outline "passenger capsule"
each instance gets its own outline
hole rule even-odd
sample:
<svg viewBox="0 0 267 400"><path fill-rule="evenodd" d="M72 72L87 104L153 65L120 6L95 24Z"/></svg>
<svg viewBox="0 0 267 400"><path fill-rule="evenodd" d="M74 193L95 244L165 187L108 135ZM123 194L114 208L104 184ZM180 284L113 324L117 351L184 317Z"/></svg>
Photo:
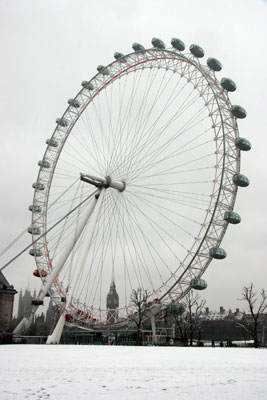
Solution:
<svg viewBox="0 0 267 400"><path fill-rule="evenodd" d="M251 148L252 147L251 144L247 139L239 137L235 139L235 144L238 149L245 151L249 151Z"/></svg>
<svg viewBox="0 0 267 400"><path fill-rule="evenodd" d="M114 58L117 60L118 60L124 57L124 54L123 54L119 52L115 52L114 54Z"/></svg>
<svg viewBox="0 0 267 400"><path fill-rule="evenodd" d="M93 84L91 82L83 80L81 84L85 89L92 90L95 88Z"/></svg>
<svg viewBox="0 0 267 400"><path fill-rule="evenodd" d="M244 108L238 105L233 105L231 108L231 112L233 116L237 118L244 119L247 115L247 114Z"/></svg>
<svg viewBox="0 0 267 400"><path fill-rule="evenodd" d="M179 39L175 38L172 38L171 41L171 45L176 49L180 51L181 51L185 50L185 45L183 41Z"/></svg>
<svg viewBox="0 0 267 400"><path fill-rule="evenodd" d="M104 75L108 75L110 74L108 70L105 66L101 65L98 65L97 68L98 71Z"/></svg>
<svg viewBox="0 0 267 400"><path fill-rule="evenodd" d="M68 104L73 107L76 108L80 108L81 105L79 101L75 99L70 98L69 100L68 98Z"/></svg>
<svg viewBox="0 0 267 400"><path fill-rule="evenodd" d="M44 190L45 187L44 184L43 184L40 182L34 182L32 185L33 188L37 190L41 190L40 191Z"/></svg>
<svg viewBox="0 0 267 400"><path fill-rule="evenodd" d="M248 186L250 182L248 178L244 175L238 173L233 176L233 182L238 186L242 187L246 187Z"/></svg>
<svg viewBox="0 0 267 400"><path fill-rule="evenodd" d="M49 138L51 139L47 139L46 142L47 145L55 148L58 147L58 143L55 139Z"/></svg>
<svg viewBox="0 0 267 400"><path fill-rule="evenodd" d="M165 45L163 41L157 38L152 38L152 42L151 40L152 45L156 48L163 49L165 49Z"/></svg>
<svg viewBox="0 0 267 400"><path fill-rule="evenodd" d="M31 234L36 235L34 234L40 235L41 232L39 227L35 226L29 226L28 228L28 232Z"/></svg>
<svg viewBox="0 0 267 400"><path fill-rule="evenodd" d="M31 256L38 257L42 256L42 251L39 249L31 249L30 248L29 253Z"/></svg>
<svg viewBox="0 0 267 400"><path fill-rule="evenodd" d="M220 71L222 68L222 64L217 59L213 58L208 58L207 60L207 64L211 70L216 71Z"/></svg>
<svg viewBox="0 0 267 400"><path fill-rule="evenodd" d="M229 211L225 212L224 216L224 220L232 224L239 224L241 222L241 218L240 215L232 211Z"/></svg>
<svg viewBox="0 0 267 400"><path fill-rule="evenodd" d="M71 322L72 320L72 315L68 313L66 315L65 313L65 318L67 322Z"/></svg>
<svg viewBox="0 0 267 400"><path fill-rule="evenodd" d="M38 162L38 166L43 167L41 168L49 169L50 167L50 163L48 161L42 160Z"/></svg>
<svg viewBox="0 0 267 400"><path fill-rule="evenodd" d="M193 44L190 47L190 51L195 57L200 58L204 57L205 54L203 49L200 46Z"/></svg>
<svg viewBox="0 0 267 400"><path fill-rule="evenodd" d="M221 248L217 247L212 247L214 248L211 248L209 252L211 257L217 259L222 259L226 258L227 254L225 250Z"/></svg>
<svg viewBox="0 0 267 400"><path fill-rule="evenodd" d="M140 51L144 51L145 49L143 45L142 47L142 45L138 43L134 43L132 46L133 50L136 52Z"/></svg>
<svg viewBox="0 0 267 400"><path fill-rule="evenodd" d="M181 315L183 314L185 310L185 306L181 303L177 303L173 302L169 304L168 303L167 308L166 306L168 314L175 315Z"/></svg>
<svg viewBox="0 0 267 400"><path fill-rule="evenodd" d="M207 288L207 282L205 280L198 278L193 278L190 283L190 287L193 289L198 290L203 290Z"/></svg>
<svg viewBox="0 0 267 400"><path fill-rule="evenodd" d="M39 299L33 299L31 303L33 305L40 306L38 305L43 305L44 303L44 301Z"/></svg>
<svg viewBox="0 0 267 400"><path fill-rule="evenodd" d="M228 78L222 78L221 82L221 86L224 87L222 88L229 92L234 92L236 89L236 85L234 81Z"/></svg>
<svg viewBox="0 0 267 400"><path fill-rule="evenodd" d="M66 119L62 118L58 118L57 117L56 122L59 126L66 127L70 124L69 123Z"/></svg>
<svg viewBox="0 0 267 400"><path fill-rule="evenodd" d="M33 275L37 277L45 277L47 276L47 272L44 270L43 269L41 270L36 269L35 271L34 269Z"/></svg>
<svg viewBox="0 0 267 400"><path fill-rule="evenodd" d="M32 212L37 213L41 213L42 210L40 206L38 205L31 205L27 208Z"/></svg>

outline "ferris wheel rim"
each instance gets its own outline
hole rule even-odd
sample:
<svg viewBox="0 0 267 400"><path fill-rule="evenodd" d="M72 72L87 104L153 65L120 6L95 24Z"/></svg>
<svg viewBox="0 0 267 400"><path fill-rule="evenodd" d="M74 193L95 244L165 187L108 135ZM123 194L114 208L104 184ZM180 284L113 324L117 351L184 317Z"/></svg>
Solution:
<svg viewBox="0 0 267 400"><path fill-rule="evenodd" d="M186 62L186 60L203 74L202 66L197 60L173 51L173 49L169 50L160 50L152 48L152 49L145 50L142 54L150 54L151 57L155 56L155 54L162 55L162 56L167 54L172 55L179 59L180 62ZM64 142L57 154L55 159L56 161L53 165L53 170L49 173L50 184L51 184L58 160L65 143L73 128L80 116L80 113L77 119L73 119L73 122L70 127L67 131L68 132L64 139ZM88 82L93 82L100 81L103 86L103 89L106 85L105 76L100 71ZM215 77L213 75L209 75L207 70L203 70L205 71L205 78L210 85L209 78L214 82ZM115 65L118 66L122 63L117 60L107 66L106 69L113 68ZM233 208L234 201L236 196L236 186L231 199L231 207ZM75 101L79 96L83 96L87 89L81 89L81 90L75 98ZM52 139L56 137L56 135L61 128L57 126L51 138ZM237 127L233 119L233 128L235 135L238 135ZM136 57L137 53L135 52L124 56L125 59L129 57ZM62 116L63 120L67 114L71 106L69 106L66 110ZM224 103L230 102L224 92ZM34 203L35 205L36 193L38 198L39 193L36 188L34 199ZM39 181L40 173L44 171L42 166L40 169L37 181ZM239 171L239 158L238 157L237 167L234 172ZM48 146L43 159L46 159L46 155L49 150L49 144ZM35 214L33 212L33 224L36 224ZM218 192L217 199L217 203L219 202L220 194ZM102 89L98 89L98 94L95 91L95 96L100 93ZM223 179L223 175L222 173L220 188L221 188ZM222 231L221 235L223 236L226 228L226 226ZM49 196L50 185L46 195ZM209 224L211 227L213 219L211 219ZM200 249L204 240L204 238L202 242L199 246L199 250ZM221 243L222 237L221 238L217 243ZM167 291L163 298L169 293ZM214 210L214 215L217 208L217 206ZM38 259L37 261L37 265L39 268ZM173 286L177 285L178 280ZM117 78L112 80L114 81L120 78ZM84 109L89 105L87 103ZM211 257L209 257L209 262L211 261ZM197 257L197 252L194 256ZM144 62L150 62L145 60L144 60ZM230 115L230 112L228 107L228 111ZM225 159L223 155L223 162ZM206 267L201 274L205 271ZM132 73L132 65L131 67L131 71ZM223 135L224 138L224 132Z"/></svg>

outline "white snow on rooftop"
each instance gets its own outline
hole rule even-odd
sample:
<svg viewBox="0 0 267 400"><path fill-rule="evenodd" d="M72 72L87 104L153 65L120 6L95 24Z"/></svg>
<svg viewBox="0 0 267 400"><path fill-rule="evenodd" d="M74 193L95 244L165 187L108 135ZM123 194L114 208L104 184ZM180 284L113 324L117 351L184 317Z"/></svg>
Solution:
<svg viewBox="0 0 267 400"><path fill-rule="evenodd" d="M176 399L191 400L241 400L265 400L267 392L267 351L263 349L243 348L218 348L144 347L96 346L68 345L48 346L42 345L6 345L0 347L0 375L1 387L0 400L44 399L57 400L113 399L130 400L172 400Z"/></svg>

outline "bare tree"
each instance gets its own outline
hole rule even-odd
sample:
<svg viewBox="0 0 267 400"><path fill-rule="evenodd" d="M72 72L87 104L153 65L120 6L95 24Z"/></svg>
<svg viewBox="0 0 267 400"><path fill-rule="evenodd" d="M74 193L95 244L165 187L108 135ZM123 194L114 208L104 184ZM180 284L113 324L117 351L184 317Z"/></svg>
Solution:
<svg viewBox="0 0 267 400"><path fill-rule="evenodd" d="M184 307L185 311L178 319L177 324L178 331L182 340L185 345L189 339L190 346L194 345L193 344L193 336L195 332L199 329L201 321L201 316L202 310L206 302L205 300L201 299L200 295L192 290L184 297L184 298L182 303Z"/></svg>
<svg viewBox="0 0 267 400"><path fill-rule="evenodd" d="M136 341L136 345L141 345L142 343L142 337L141 333L142 325L144 320L144 316L146 309L148 294L147 290L144 290L140 288L136 289L138 290L133 289L130 298L131 303L134 305L135 310L133 314L129 315L129 319L130 319L135 323L136 327L136 332L137 336Z"/></svg>
<svg viewBox="0 0 267 400"><path fill-rule="evenodd" d="M263 321L264 317L264 313L267 309L267 294L263 288L260 292L260 299L257 298L257 292L255 288L253 282L248 286L244 286L242 292L242 296L240 300L246 301L249 307L249 314L244 316L241 320L237 322L237 325L243 328L243 329L249 336L253 338L254 342L254 347L257 348L259 347L259 328Z"/></svg>

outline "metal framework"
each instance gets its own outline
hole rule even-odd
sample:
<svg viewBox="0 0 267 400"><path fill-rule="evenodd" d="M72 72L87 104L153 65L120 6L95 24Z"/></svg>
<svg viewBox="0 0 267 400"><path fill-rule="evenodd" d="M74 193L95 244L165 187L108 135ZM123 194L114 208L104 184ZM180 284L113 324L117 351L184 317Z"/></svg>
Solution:
<svg viewBox="0 0 267 400"><path fill-rule="evenodd" d="M240 172L240 151L235 144L235 140L239 137L236 119L231 112L231 105L227 91L223 89L214 72L207 66L200 63L199 59L192 54L184 54L173 48L165 49L151 48L146 50L134 52L122 57L103 68L89 81L83 83L83 87L74 99L69 100L69 106L59 120L52 136L47 142L47 148L42 159L39 163L40 167L35 188L32 210L32 231L33 241L51 225L49 218L50 209L64 196L65 191L58 191L51 201L51 187L57 171L59 160L71 134L78 140L73 132L78 122L91 106L96 108L95 103L100 96L107 97L106 101L111 110L106 91L110 86L119 85L119 89L123 96L131 97L132 93L124 94L123 83L129 76L139 76L150 71L163 71L176 76L185 84L193 89L196 96L204 106L213 133L214 151L214 166L210 192L203 219L189 246L181 244L184 249L183 258L177 260L177 266L172 266L170 275L149 293L151 301L156 298L163 304L167 304L171 301L178 302L190 289L190 283L193 278L200 278L212 260L210 249L219 247L226 231L228 223L224 218L225 212L233 210L238 186L233 181L234 175ZM127 180L122 177L115 177L116 183L110 188L110 178L106 175L96 178L93 171L82 170L83 196L88 195L88 188L94 179L101 183L97 187L100 194L96 196L84 217L78 215L77 220L66 226L67 235L63 229L56 233L60 238L56 246L61 247L60 240L64 242L64 250L59 261L54 264L53 255L57 251L49 249L49 241L54 240L45 235L33 245L33 250L43 286L38 297L41 301L48 292L62 312L60 325L64 325L66 312L70 314L75 321L90 325L100 322L106 323L107 310L103 306L96 307L74 296L74 291L87 257L91 245L96 247L99 243L92 240L94 229L104 222L99 222L98 217L105 191L110 190L127 193ZM60 278L60 272L76 247L84 256L67 286L64 280ZM112 147L102 122L101 108L96 113L103 145ZM126 318L134 309L131 304L126 303L119 311L119 318ZM185 102L179 105L181 113L186 113L193 103L190 99L191 93ZM166 146L163 142L159 152L157 148L150 157L156 164ZM79 245L79 238L85 235L87 220L92 228L86 234L92 239ZM81 176L75 176L67 190L74 190ZM199 121L199 112L194 114L188 130ZM137 156L129 151L128 159L129 169ZM93 138L92 145L95 149L96 164L100 157L96 143ZM126 108L129 115L134 107L129 99ZM147 233L144 238L147 254L149 250L149 239ZM116 139L122 149L128 138ZM62 334L58 331L50 341L57 342ZM71 165L72 160L66 151L65 163ZM119 209L109 206L113 213L120 213ZM77 222L74 233L67 230ZM174 151L169 154L169 159L179 154ZM130 140L137 142L143 140L141 136ZM118 241L122 241L122 234L117 231ZM123 117L118 113L117 127ZM138 252L141 245L137 243L134 251ZM203 158L205 154L201 155L201 145L199 145L200 152L199 159ZM190 203L189 194L183 194L186 199ZM150 255L150 259L161 256L155 252L156 256ZM171 139L175 144L178 134ZM143 275L150 267L144 266ZM170 107L167 99L165 108ZM157 89L160 97L161 86ZM152 127L157 128L157 120ZM186 122L182 132L186 132ZM124 121L120 124L126 129ZM137 255L136 261L142 263ZM164 206L159 213L164 213ZM67 236L70 243L65 243ZM153 106L157 105L156 97ZM170 117L175 120L176 114ZM197 136L190 141L196 141ZM111 119L111 112L107 118ZM164 231L159 235L166 235ZM74 193L73 199L77 200ZM111 214L111 220L115 221ZM170 238L171 229L168 234Z"/></svg>

